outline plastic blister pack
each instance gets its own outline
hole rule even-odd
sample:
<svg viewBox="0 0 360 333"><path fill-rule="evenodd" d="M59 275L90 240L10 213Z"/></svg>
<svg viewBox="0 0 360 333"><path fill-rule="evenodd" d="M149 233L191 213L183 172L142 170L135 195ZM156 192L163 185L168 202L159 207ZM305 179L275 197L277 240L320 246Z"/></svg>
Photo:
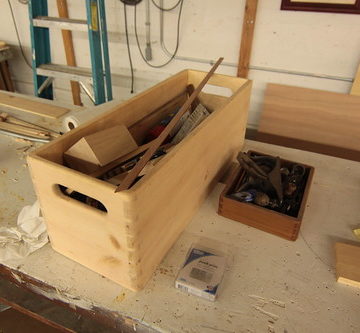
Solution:
<svg viewBox="0 0 360 333"><path fill-rule="evenodd" d="M218 294L220 285L222 281L227 261L227 252L217 246L208 247L207 242L201 242L193 243L189 250L184 263L178 274L175 283L175 287L185 292L207 299L214 302Z"/></svg>

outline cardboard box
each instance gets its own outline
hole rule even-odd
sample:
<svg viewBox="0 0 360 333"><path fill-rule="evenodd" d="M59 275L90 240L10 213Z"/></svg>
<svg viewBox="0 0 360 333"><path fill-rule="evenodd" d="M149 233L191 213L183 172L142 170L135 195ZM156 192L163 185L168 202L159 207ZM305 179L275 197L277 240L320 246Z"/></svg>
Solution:
<svg viewBox="0 0 360 333"><path fill-rule="evenodd" d="M211 77L208 84L230 89L232 95L228 97L202 92L198 98L212 113L182 141L177 145L139 181L128 190L114 193L116 186L64 166L63 153L82 137L116 125L125 125L139 145L147 130L153 126L162 117L154 112L185 92L189 84L198 85L207 73L190 70L185 70L99 116L30 154L28 161L34 185L46 223L52 247L60 253L128 288L135 290L143 288L157 266L196 212L243 144L251 86L251 82L245 79L216 74ZM72 189L100 202L105 207L102 211L66 196L62 191L64 187Z"/></svg>

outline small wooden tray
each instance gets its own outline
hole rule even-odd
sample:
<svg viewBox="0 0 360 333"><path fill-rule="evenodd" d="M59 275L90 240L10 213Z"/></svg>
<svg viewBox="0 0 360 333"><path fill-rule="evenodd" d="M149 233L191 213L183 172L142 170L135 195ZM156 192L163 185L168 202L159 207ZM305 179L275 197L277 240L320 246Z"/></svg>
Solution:
<svg viewBox="0 0 360 333"><path fill-rule="evenodd" d="M304 164L281 159L281 165L298 164L305 166L307 174L307 179L298 215L294 217L263 207L250 203L240 202L228 196L232 193L234 187L238 182L239 178L244 176L244 170L239 166L233 169L231 174L228 178L225 188L221 194L219 200L218 214L225 217L248 225L284 238L293 241L297 239L301 224L314 172L314 168ZM268 155L256 152L248 152L258 155L268 156Z"/></svg>

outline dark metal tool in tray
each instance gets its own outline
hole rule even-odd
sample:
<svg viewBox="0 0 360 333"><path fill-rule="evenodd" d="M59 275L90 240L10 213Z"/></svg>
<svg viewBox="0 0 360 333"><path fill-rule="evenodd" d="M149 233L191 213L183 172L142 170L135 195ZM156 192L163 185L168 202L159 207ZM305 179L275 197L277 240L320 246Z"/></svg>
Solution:
<svg viewBox="0 0 360 333"><path fill-rule="evenodd" d="M305 187L308 173L304 165L292 163L282 163L281 158L267 155L258 155L253 153L247 154L240 151L237 158L244 172L240 176L236 185L230 195L233 199L244 202L251 203L277 211L292 216L297 216Z"/></svg>

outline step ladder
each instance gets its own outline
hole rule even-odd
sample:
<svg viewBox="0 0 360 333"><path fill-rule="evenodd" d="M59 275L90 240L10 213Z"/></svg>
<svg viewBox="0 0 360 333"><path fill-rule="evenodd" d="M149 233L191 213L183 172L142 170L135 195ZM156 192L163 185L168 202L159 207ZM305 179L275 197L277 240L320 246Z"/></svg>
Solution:
<svg viewBox="0 0 360 333"><path fill-rule="evenodd" d="M85 0L87 16L87 20L72 19L53 17L48 17L48 5L47 0L30 0L28 4L30 23L32 54L32 61L34 88L34 94L39 97L53 99L53 79L58 78L67 79L73 81L78 81L80 85L96 105L112 100L112 91L107 32L104 0ZM49 29L52 28L64 30L83 31L88 31L91 62L92 69L62 65L51 64L50 39Z"/></svg>

